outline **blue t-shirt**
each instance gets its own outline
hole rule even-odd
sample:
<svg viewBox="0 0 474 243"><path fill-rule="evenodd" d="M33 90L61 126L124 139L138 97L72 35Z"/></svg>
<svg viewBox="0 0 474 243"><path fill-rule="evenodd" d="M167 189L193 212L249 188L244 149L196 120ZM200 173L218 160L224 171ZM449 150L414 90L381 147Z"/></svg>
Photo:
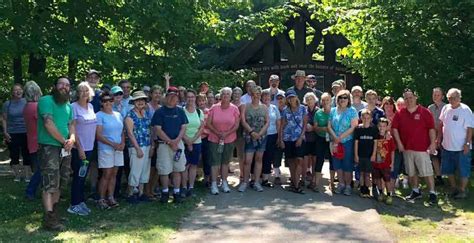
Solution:
<svg viewBox="0 0 474 243"><path fill-rule="evenodd" d="M171 140L177 138L181 129L181 126L188 123L188 120L183 109L179 107L170 108L166 106L161 106L154 114L151 123L152 126L160 126L163 131Z"/></svg>
<svg viewBox="0 0 474 243"><path fill-rule="evenodd" d="M339 114L336 107L331 108L331 111L329 116L329 120L331 123L332 128L338 137L339 136L346 131L351 128L351 121L358 118L358 116L357 112L355 108L351 106L352 107L349 107L343 112ZM353 139L353 134L351 134L340 141L343 143Z"/></svg>
<svg viewBox="0 0 474 243"><path fill-rule="evenodd" d="M307 110L305 106L301 105L300 104L297 111L293 112L291 111L290 107L286 107L281 114L282 119L286 120L286 125L283 130L283 141L296 141L300 137L303 130L303 124L304 118L307 114Z"/></svg>
<svg viewBox="0 0 474 243"><path fill-rule="evenodd" d="M97 121L97 125L102 127L102 134L106 139L115 143L121 143L122 134L123 130L123 119L120 113L114 111L113 114L108 114L101 111L96 114ZM113 147L98 141L98 149L103 151L104 150L113 150Z"/></svg>
<svg viewBox="0 0 474 243"><path fill-rule="evenodd" d="M372 112L372 124L375 126L377 126L380 118L385 117L385 114L383 110L377 107L375 107L375 108ZM361 111L358 112L359 119L361 119Z"/></svg>

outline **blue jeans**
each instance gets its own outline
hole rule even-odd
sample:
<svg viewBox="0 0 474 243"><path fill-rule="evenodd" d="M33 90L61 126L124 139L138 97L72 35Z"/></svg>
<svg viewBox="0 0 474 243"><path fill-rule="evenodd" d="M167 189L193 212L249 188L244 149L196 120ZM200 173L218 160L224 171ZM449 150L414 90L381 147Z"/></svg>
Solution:
<svg viewBox="0 0 474 243"><path fill-rule="evenodd" d="M37 152L29 154L31 163L32 163L33 171L34 172L26 189L26 194L30 196L34 196L38 187L41 182L41 178L40 163Z"/></svg>
<svg viewBox="0 0 474 243"><path fill-rule="evenodd" d="M333 157L333 164L334 170L341 170L344 172L348 172L352 173L353 171L354 158L353 144L354 144L353 140L349 140L344 143L342 143L344 148L344 158L342 159L338 159Z"/></svg>
<svg viewBox="0 0 474 243"><path fill-rule="evenodd" d="M84 164L83 163L79 156L78 151L78 150L73 148L72 150L71 165L73 172L73 177L71 187L71 205L77 205L85 201L84 196L84 192L85 182L87 175L87 174L88 168L84 177L80 177L79 174L80 167ZM93 155L92 151L86 151L85 153L87 161L91 161Z"/></svg>

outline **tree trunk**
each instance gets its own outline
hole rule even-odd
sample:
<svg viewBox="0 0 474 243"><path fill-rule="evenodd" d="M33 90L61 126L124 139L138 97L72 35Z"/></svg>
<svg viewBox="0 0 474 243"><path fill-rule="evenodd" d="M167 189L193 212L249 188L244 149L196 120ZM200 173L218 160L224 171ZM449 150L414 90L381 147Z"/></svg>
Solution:
<svg viewBox="0 0 474 243"><path fill-rule="evenodd" d="M22 75L22 58L20 54L13 59L13 69L14 79L14 83L22 83L23 80Z"/></svg>
<svg viewBox="0 0 474 243"><path fill-rule="evenodd" d="M77 59L73 57L69 54L68 59L68 76L70 79L71 80L76 80L77 67L78 61Z"/></svg>
<svg viewBox="0 0 474 243"><path fill-rule="evenodd" d="M29 58L29 62L28 73L30 73L31 77L34 79L44 73L46 69L46 58L40 55L35 55L34 53L30 53Z"/></svg>

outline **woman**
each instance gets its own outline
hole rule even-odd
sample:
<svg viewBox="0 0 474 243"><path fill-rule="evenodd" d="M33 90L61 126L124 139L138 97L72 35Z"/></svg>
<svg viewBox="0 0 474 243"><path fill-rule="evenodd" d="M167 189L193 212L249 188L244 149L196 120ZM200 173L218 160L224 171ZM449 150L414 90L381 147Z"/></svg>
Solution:
<svg viewBox="0 0 474 243"><path fill-rule="evenodd" d="M40 164L37 153L38 149L37 132L37 124L38 118L37 109L38 101L42 94L40 87L33 81L28 81L25 85L25 98L27 102L23 110L23 115L26 127L27 134L27 138L28 150L34 174L31 178L30 182L27 187L26 192L26 198L32 201L35 197L36 191L41 181Z"/></svg>
<svg viewBox="0 0 474 243"><path fill-rule="evenodd" d="M358 115L356 109L351 106L350 93L348 90L342 90L337 93L336 100L336 107L331 108L328 125L328 131L332 139L334 145L333 149L342 145L343 149L343 158L337 158L333 155L333 166L337 173L339 179L339 183L335 193L339 194L343 193L348 196L351 195L352 191L351 187L353 167L353 143L354 145L353 134L355 128L358 124Z"/></svg>
<svg viewBox="0 0 474 243"><path fill-rule="evenodd" d="M12 91L11 99L7 101L3 104L3 117L2 121L4 137L4 141L8 148L10 157L10 165L12 168L14 175L14 181L19 182L21 178L21 171L24 171L24 176L25 182L30 182L31 170L31 165L28 150L26 128L25 121L23 115L23 111L27 101L23 97L23 88L21 84L14 84L11 91ZM21 153L23 160L23 169L19 162Z"/></svg>
<svg viewBox="0 0 474 243"><path fill-rule="evenodd" d="M209 92L209 84L206 82L202 82L201 84L200 82L199 89L199 94L205 94L203 95L207 94L208 90Z"/></svg>
<svg viewBox="0 0 474 243"><path fill-rule="evenodd" d="M318 193L321 189L321 181L322 175L321 173L324 162L326 156L329 157L330 167L330 189L331 191L335 190L334 185L334 179L335 173L332 164L332 157L330 154L329 136L327 127L330 113L331 109L331 95L328 93L323 93L321 97L321 108L314 115L314 120L313 129L316 133L315 141L316 157L316 162L314 168L315 175L313 178L314 191Z"/></svg>
<svg viewBox="0 0 474 243"><path fill-rule="evenodd" d="M186 146L185 149L186 161L187 159L186 169L183 173L183 190L181 190L181 194L187 196L195 196L194 191L194 184L196 179L197 169L201 153L202 145L201 135L203 130L204 116L203 112L196 107L196 92L193 90L186 90L186 105L184 110L188 121L183 139Z"/></svg>
<svg viewBox="0 0 474 243"><path fill-rule="evenodd" d="M396 110L399 111L404 108L406 107L405 102L403 97L399 97L396 102Z"/></svg>
<svg viewBox="0 0 474 243"><path fill-rule="evenodd" d="M209 154L209 149L208 144L209 146L208 136L210 132L208 128L207 127L207 121L209 110L206 106L207 102L207 98L206 95L201 93L201 94L197 95L196 102L198 109L200 109L203 113L204 120L203 121L203 130L201 134L201 142L202 146L201 153L202 153L201 157L203 169L205 186L206 188L210 187L211 181L210 174L211 176L211 164Z"/></svg>
<svg viewBox="0 0 474 243"><path fill-rule="evenodd" d="M239 191L244 192L247 186L247 182L249 181L252 162L255 155L254 171L253 175L255 179L254 188L257 192L262 192L263 190L260 180L262 169L262 162L263 154L265 150L267 141L266 135L269 124L269 116L267 106L260 103L262 90L260 86L252 86L250 90L252 102L242 106L242 110L241 123L244 131L245 149L245 158L243 182L239 185Z"/></svg>
<svg viewBox="0 0 474 243"><path fill-rule="evenodd" d="M159 177L156 172L156 162L157 158L156 154L156 150L152 149L154 150L150 150L151 158L149 181L145 186L145 194L152 200L156 200L156 194L154 194L155 189L157 186L159 179ZM158 85L154 85L151 89L149 97L151 97L150 101L147 105L147 109L146 111L149 118L153 117L155 111L159 109L161 106L162 93L163 89ZM153 144L153 148L157 146L157 137L154 133L154 129L151 129L151 143Z"/></svg>
<svg viewBox="0 0 474 243"><path fill-rule="evenodd" d="M111 88L111 90L113 97L113 111L119 112L122 116L123 118L127 115L127 111L128 112L126 107L123 107L122 101L123 99L123 91L121 87L119 86L115 86Z"/></svg>
<svg viewBox="0 0 474 243"><path fill-rule="evenodd" d="M283 158L284 152L284 148L282 148L280 143L278 138L277 143L277 148L274 152L275 156L275 160L273 165L274 179L274 184L281 185L281 180L280 176L281 176L280 168ZM280 114L280 120L279 118L280 126L278 130L279 135L279 139L282 136L281 131L281 116L283 112L283 111L286 107L286 100L284 94L285 93L278 93L276 96L277 103L277 107Z"/></svg>
<svg viewBox="0 0 474 243"><path fill-rule="evenodd" d="M313 129L314 121L314 116L318 109L317 104L319 101L315 94L313 92L309 92L305 94L303 99L307 107L307 112L308 122L306 126L305 137L305 154L303 166L304 170L302 172L304 173L306 170L306 180L311 183L308 186L309 190L314 188L312 171L311 168L315 165L316 147L315 143L316 141L316 134Z"/></svg>
<svg viewBox="0 0 474 243"><path fill-rule="evenodd" d="M96 134L97 121L92 104L89 103L92 99L94 95L93 89L89 86L88 82L81 82L76 89L77 102L72 103L73 117L76 133L76 140L75 145L72 150L71 165L73 172L71 187L71 205L67 210L69 213L84 216L88 215L91 211L85 203L84 196L84 189L89 163L92 159L94 145ZM86 168L86 174L80 175L80 171L81 167Z"/></svg>
<svg viewBox="0 0 474 243"><path fill-rule="evenodd" d="M395 107L395 102L393 98L389 96L387 96L383 98L381 107L384 112L385 115L389 122L389 130L391 126L391 124L392 122L396 112L397 112L396 105Z"/></svg>
<svg viewBox="0 0 474 243"><path fill-rule="evenodd" d="M119 112L113 111L113 103L114 99L111 93L105 92L100 95L100 97L102 108L96 115L97 120L96 135L98 142L98 161L99 169L102 169L102 175L99 182L99 192L100 198L98 201L98 207L102 209L108 209L111 207L117 207L118 205L114 197L114 194L116 179L118 168L124 165L124 160L123 151L125 147L125 136L123 130L123 118Z"/></svg>
<svg viewBox="0 0 474 243"><path fill-rule="evenodd" d="M245 157L244 144L245 146L243 135L243 129L241 125L240 125L236 133L237 134L237 138L235 142L236 154L238 159L240 172L240 182L242 182L243 178L244 165L245 161ZM242 109L240 99L243 93L242 89L238 87L235 87L232 91L232 104L239 108L240 113L242 113Z"/></svg>
<svg viewBox="0 0 474 243"><path fill-rule="evenodd" d="M285 151L285 159L288 160L290 171L291 181L289 190L298 193L304 193L299 182L303 172L304 146L304 137L308 119L307 114L307 110L300 102L296 94L292 89L286 92L287 107L283 111L281 115L281 130L280 134L282 135L279 140L280 145Z"/></svg>
<svg viewBox="0 0 474 243"><path fill-rule="evenodd" d="M269 187L274 187L269 181L269 177L271 173L272 169L272 163L275 168L275 151L277 150L278 138L278 132L280 129L280 113L277 107L271 103L272 101L271 97L270 90L263 90L261 98L262 98L262 103L267 106L268 113L269 117L269 125L267 131L266 137L267 139L265 151L263 155L262 186Z"/></svg>
<svg viewBox="0 0 474 243"><path fill-rule="evenodd" d="M132 204L138 203L138 200L147 202L151 200L144 193L144 184L148 183L150 172L150 149L154 149L150 139L151 117L149 117L146 111L148 97L146 95L143 91L135 91L132 95L131 101L134 106L128 114L124 121L128 137L129 142L128 146L130 158L130 173L128 179L128 196L127 201ZM138 196L136 193L138 186Z"/></svg>
<svg viewBox="0 0 474 243"><path fill-rule="evenodd" d="M206 94L207 102L206 107L207 105L208 110L209 109L216 103L215 101L215 97L213 92L209 90Z"/></svg>
<svg viewBox="0 0 474 243"><path fill-rule="evenodd" d="M209 112L208 118L206 123L210 133L208 137L209 143L209 151L212 168L211 178L212 176L211 190L211 194L216 195L220 192L217 186L217 178L219 175L219 168L222 182L222 191L229 194L230 190L227 180L229 163L232 158L232 155L236 138L236 131L239 125L239 119L240 113L238 108L234 105L230 103L232 90L229 86L221 89L220 93L221 97L221 102L212 106Z"/></svg>

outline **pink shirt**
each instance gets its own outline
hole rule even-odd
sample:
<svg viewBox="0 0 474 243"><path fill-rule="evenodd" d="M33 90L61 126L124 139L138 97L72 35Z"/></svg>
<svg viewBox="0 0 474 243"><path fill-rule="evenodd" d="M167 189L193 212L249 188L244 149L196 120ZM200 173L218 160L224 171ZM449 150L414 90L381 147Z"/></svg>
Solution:
<svg viewBox="0 0 474 243"><path fill-rule="evenodd" d="M36 153L38 149L38 139L37 128L38 114L37 109L38 103L36 102L28 102L25 106L23 112L23 116L25 121L27 133L27 140L28 150L30 154L32 153Z"/></svg>
<svg viewBox="0 0 474 243"><path fill-rule="evenodd" d="M236 118L240 117L240 112L238 108L234 105L230 104L228 108L222 110L220 102L212 106L209 111L208 117L212 119L212 126L219 131L227 131L231 129L235 126L236 122ZM236 139L236 134L237 133L233 132L224 139L224 143L233 143ZM209 133L208 140L211 142L216 143L220 142L218 136L211 131Z"/></svg>

